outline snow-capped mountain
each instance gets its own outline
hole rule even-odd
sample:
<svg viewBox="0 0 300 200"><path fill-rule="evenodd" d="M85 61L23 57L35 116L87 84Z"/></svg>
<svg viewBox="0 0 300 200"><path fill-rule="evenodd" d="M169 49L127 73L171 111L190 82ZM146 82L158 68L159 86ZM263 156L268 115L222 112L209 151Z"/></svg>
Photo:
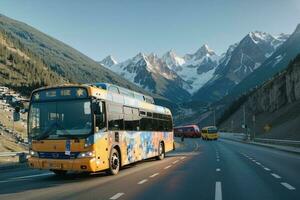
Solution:
<svg viewBox="0 0 300 200"><path fill-rule="evenodd" d="M134 57L118 64L109 65L113 62L111 56L104 59L101 63L130 81L152 92L156 89L153 82L149 80L145 81L144 79L145 75L150 73L158 77L162 77L177 84L177 86L187 91L191 94L196 91L212 78L216 68L218 65L219 56L206 45L204 45L192 54L187 54L182 57L176 54L174 50L167 51L162 57L159 57L154 53L147 55L140 53Z"/></svg>
<svg viewBox="0 0 300 200"><path fill-rule="evenodd" d="M194 53L186 54L182 56L177 55L175 51L171 50L167 52L160 57L152 53L148 55L141 53L121 63L116 63L112 56L108 56L100 62L101 64L139 86L151 92L159 94L172 99L185 99L191 96L196 100L206 98L210 101L218 100L225 95L236 85L255 70L259 68L264 61L271 56L276 49L290 36L286 34L281 34L276 36L263 32L255 31L248 34L238 43L231 45L225 53L219 56L211 49L206 44L202 46ZM173 94L171 91L178 92Z"/></svg>
<svg viewBox="0 0 300 200"><path fill-rule="evenodd" d="M175 71L188 85L185 89L192 94L204 85L207 81L211 79L216 68L218 64L219 57L213 50L209 49L208 45L204 45L195 52L196 53L191 54L187 54L182 57L178 56L172 49L165 54L161 58L171 70Z"/></svg>
<svg viewBox="0 0 300 200"><path fill-rule="evenodd" d="M176 72L176 71L181 70L181 66L186 63L185 62L184 58L181 57L176 54L174 50L171 50L169 51L162 56L162 59L170 69Z"/></svg>
<svg viewBox="0 0 300 200"><path fill-rule="evenodd" d="M213 50L209 49L208 45L203 45L202 47L197 50L194 54L186 54L184 57L185 62L181 67L180 69L176 71L178 75L188 83L189 83L191 87L187 90L192 94L198 90L207 82L212 78L215 71L218 65L220 57L216 54Z"/></svg>
<svg viewBox="0 0 300 200"><path fill-rule="evenodd" d="M98 63L102 64L104 67L108 68L112 66L113 65L117 64L117 61L110 55L106 57L101 61Z"/></svg>
<svg viewBox="0 0 300 200"><path fill-rule="evenodd" d="M168 66L163 60L153 53L148 55L142 53L138 53L137 55L123 62L110 66L109 70L110 69L120 75L126 79L147 90L151 92L163 95L169 98L177 99L181 100L190 96L188 92L183 88L187 88L190 86L182 79L177 75L175 71L171 70ZM174 90L174 93L170 92Z"/></svg>
<svg viewBox="0 0 300 200"><path fill-rule="evenodd" d="M196 92L193 98L196 99L203 97L204 94L210 94L206 96L209 101L219 99L228 93L233 87L241 82L241 81L255 70L259 68L264 61L273 54L276 49L289 37L285 33L278 36L273 36L270 34L263 32L255 31L248 34L237 44L231 45L227 51L225 55L220 61L220 63L217 68L212 77L200 90Z"/></svg>

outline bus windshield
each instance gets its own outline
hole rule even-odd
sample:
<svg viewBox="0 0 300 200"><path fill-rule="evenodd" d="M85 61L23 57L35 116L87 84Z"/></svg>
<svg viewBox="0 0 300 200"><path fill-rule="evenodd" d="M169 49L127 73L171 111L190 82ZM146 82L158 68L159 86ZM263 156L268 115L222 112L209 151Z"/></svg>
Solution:
<svg viewBox="0 0 300 200"><path fill-rule="evenodd" d="M56 139L64 137L76 137L88 135L92 132L92 123L91 104L90 100L84 100L79 100L58 101L54 102L36 102L31 104L29 116L29 138L36 139Z"/></svg>
<svg viewBox="0 0 300 200"><path fill-rule="evenodd" d="M209 128L208 131L208 133L217 133L218 132L217 128Z"/></svg>

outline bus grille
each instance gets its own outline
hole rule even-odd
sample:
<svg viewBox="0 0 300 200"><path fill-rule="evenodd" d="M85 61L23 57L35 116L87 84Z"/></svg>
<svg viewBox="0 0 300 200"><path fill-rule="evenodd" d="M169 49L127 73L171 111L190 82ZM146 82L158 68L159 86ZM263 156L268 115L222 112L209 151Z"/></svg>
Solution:
<svg viewBox="0 0 300 200"><path fill-rule="evenodd" d="M77 157L79 154L79 152L71 152L71 154L70 155L66 155L65 152L39 152L38 155L39 153L39 158L52 159L72 159L77 158Z"/></svg>

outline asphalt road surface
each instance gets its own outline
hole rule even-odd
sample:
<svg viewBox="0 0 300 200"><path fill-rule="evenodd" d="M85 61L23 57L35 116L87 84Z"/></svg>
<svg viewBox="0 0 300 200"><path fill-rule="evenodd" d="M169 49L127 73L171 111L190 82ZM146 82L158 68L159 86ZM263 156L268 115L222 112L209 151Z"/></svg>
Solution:
<svg viewBox="0 0 300 200"><path fill-rule="evenodd" d="M115 176L109 176L104 173L100 173L88 175L80 174L70 174L63 178L55 176L51 172L27 169L0 170L0 199L94 199L101 200L112 199L154 200L158 199L187 200L193 199L202 200L245 200L279 200L300 199L300 155L279 151L274 149L226 140L210 141L203 141L199 139L185 139L183 147L171 153L163 161L149 160L128 166Z"/></svg>

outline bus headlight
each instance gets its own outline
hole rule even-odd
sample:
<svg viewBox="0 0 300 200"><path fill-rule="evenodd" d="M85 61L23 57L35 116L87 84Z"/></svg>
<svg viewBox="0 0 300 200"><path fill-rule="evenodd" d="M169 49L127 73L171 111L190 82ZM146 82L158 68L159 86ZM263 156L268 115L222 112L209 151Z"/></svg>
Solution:
<svg viewBox="0 0 300 200"><path fill-rule="evenodd" d="M82 152L76 157L79 158L91 158L95 157L95 151L89 151L87 152Z"/></svg>
<svg viewBox="0 0 300 200"><path fill-rule="evenodd" d="M29 153L31 157L39 157L39 156L38 152L31 150L30 149Z"/></svg>

